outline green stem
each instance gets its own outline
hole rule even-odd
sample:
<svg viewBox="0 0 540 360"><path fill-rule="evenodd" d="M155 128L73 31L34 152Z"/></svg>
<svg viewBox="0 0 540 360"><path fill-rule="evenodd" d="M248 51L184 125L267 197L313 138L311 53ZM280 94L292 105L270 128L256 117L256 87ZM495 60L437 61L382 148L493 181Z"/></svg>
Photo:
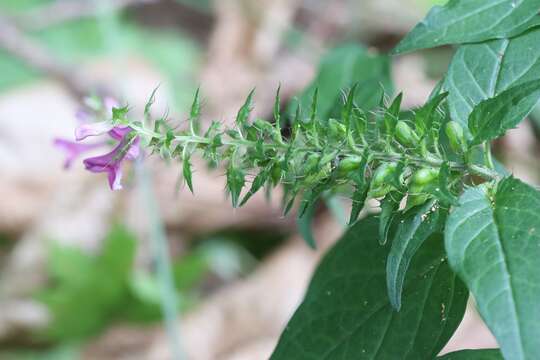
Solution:
<svg viewBox="0 0 540 360"><path fill-rule="evenodd" d="M373 159L382 161L397 162L405 160L418 166L431 167L439 167L443 164L444 160L437 156L426 152L423 157L415 156L407 154L400 154L374 151L370 150ZM474 174L482 177L488 180L497 180L501 178L499 174L493 170L492 166L488 167L484 167L463 162L448 162L449 167L453 170L463 172L467 171ZM330 150L337 151L340 156L356 156L363 153L368 146L364 145L356 145L348 140L346 145L331 149L325 148L326 151ZM221 143L225 146L229 146L236 149L240 147L255 148L258 143L243 138L241 139L222 139ZM200 144L210 144L212 140L196 135L176 135L174 139L184 145L189 143ZM136 125L129 125L136 131L143 135L159 139L163 139L164 135L140 127ZM290 144L277 142L271 143L266 142L263 146L277 151L288 151ZM296 148L297 151L316 152L323 152L322 147L316 145ZM489 148L486 154L490 153Z"/></svg>
<svg viewBox="0 0 540 360"><path fill-rule="evenodd" d="M146 211L146 215L149 221L151 245L160 289L160 297L162 310L165 321L165 325L167 334L171 348L172 358L180 360L185 358L181 348L180 340L179 319L177 311L178 303L174 281L167 239L159 213L158 207L152 189L152 181L150 175L141 162L137 162L137 172L141 187L142 200L145 206Z"/></svg>

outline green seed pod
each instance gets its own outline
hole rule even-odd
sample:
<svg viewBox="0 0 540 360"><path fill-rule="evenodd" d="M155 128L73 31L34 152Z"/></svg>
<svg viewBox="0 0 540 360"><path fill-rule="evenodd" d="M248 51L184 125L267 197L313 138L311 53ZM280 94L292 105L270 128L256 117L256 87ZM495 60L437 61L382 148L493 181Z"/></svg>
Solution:
<svg viewBox="0 0 540 360"><path fill-rule="evenodd" d="M415 145L419 140L417 135L410 127L405 121L401 120L397 122L395 129L395 133L398 141L403 145L407 147L411 147Z"/></svg>
<svg viewBox="0 0 540 360"><path fill-rule="evenodd" d="M369 191L368 196L371 198L380 198L386 196L391 190L392 192L392 186L388 185L383 185L376 188L373 188Z"/></svg>
<svg viewBox="0 0 540 360"><path fill-rule="evenodd" d="M385 163L378 167L374 174L371 183L372 190L373 189L385 184L387 178L394 173L397 167L397 163Z"/></svg>
<svg viewBox="0 0 540 360"><path fill-rule="evenodd" d="M415 172L412 178L412 184L415 185L426 185L432 182L437 179L439 175L439 171L438 169L430 168L422 168Z"/></svg>
<svg viewBox="0 0 540 360"><path fill-rule="evenodd" d="M406 210L418 205L420 205L426 202L430 197L430 195L423 192L425 185L422 185L413 183L409 188L409 193L407 197Z"/></svg>
<svg viewBox="0 0 540 360"><path fill-rule="evenodd" d="M455 121L451 121L446 124L445 132L449 140L450 145L453 151L459 154L464 154L467 150L467 146L464 135L463 129L459 123Z"/></svg>
<svg viewBox="0 0 540 360"><path fill-rule="evenodd" d="M344 174L350 172L350 171L358 169L361 163L362 159L363 158L356 156L352 156L354 157L348 157L341 160L338 165L338 171L342 174Z"/></svg>
<svg viewBox="0 0 540 360"><path fill-rule="evenodd" d="M370 186L369 197L374 198L379 198L384 196L394 188L389 183L388 179L393 175L397 168L397 163L385 163L378 167L373 176Z"/></svg>

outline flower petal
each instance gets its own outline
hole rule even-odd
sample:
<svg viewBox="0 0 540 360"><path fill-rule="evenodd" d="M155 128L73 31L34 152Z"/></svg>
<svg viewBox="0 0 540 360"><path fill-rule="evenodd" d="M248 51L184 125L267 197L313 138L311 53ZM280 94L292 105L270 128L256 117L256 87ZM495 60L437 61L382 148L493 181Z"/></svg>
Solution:
<svg viewBox="0 0 540 360"><path fill-rule="evenodd" d="M133 140L133 142L128 151L126 155L126 159L132 161L138 158L140 154L140 139L141 138L137 137Z"/></svg>
<svg viewBox="0 0 540 360"><path fill-rule="evenodd" d="M123 189L122 188L121 180L122 178L122 171L120 167L121 166L117 166L109 168L108 173L108 180L110 188L114 191Z"/></svg>
<svg viewBox="0 0 540 360"><path fill-rule="evenodd" d="M112 190L117 190L122 189L121 181L122 175L121 164L125 158L132 157L135 151L138 156L139 146L137 137L134 141L135 146L132 144L128 150L126 146L130 140L126 135L112 151L106 154L85 159L83 162L87 170L95 173L106 172L108 176L109 185Z"/></svg>
<svg viewBox="0 0 540 360"><path fill-rule="evenodd" d="M124 136L131 132L133 130L128 126L114 126L108 133L111 137L117 140L121 140L125 137Z"/></svg>
<svg viewBox="0 0 540 360"><path fill-rule="evenodd" d="M79 143L64 139L60 138L56 138L54 141L54 145L66 152L66 158L64 164L64 168L68 169L77 158L84 153L93 149L98 148L104 145L104 143L84 144Z"/></svg>
<svg viewBox="0 0 540 360"><path fill-rule="evenodd" d="M78 142L90 136L96 136L104 134L110 131L114 127L110 121L101 121L103 122L98 122L82 124L77 127L75 131L75 137Z"/></svg>

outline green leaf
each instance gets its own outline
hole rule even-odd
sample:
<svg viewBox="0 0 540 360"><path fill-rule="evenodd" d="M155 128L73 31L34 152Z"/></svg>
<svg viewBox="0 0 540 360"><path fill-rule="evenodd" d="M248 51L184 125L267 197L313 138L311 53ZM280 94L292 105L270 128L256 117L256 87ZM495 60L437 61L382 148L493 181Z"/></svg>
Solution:
<svg viewBox="0 0 540 360"><path fill-rule="evenodd" d="M310 109L310 115L309 122L313 127L316 122L317 118L318 103L319 93L319 89L316 87L313 94Z"/></svg>
<svg viewBox="0 0 540 360"><path fill-rule="evenodd" d="M342 110L342 114L341 114L344 124L346 124L347 129L351 130L351 118L353 115L354 101L357 88L358 84L354 84L349 91L345 104L345 105Z"/></svg>
<svg viewBox="0 0 540 360"><path fill-rule="evenodd" d="M271 167L261 170L257 175L253 181L250 189L245 195L240 204L240 206L243 206L257 191L261 189L270 177L271 173Z"/></svg>
<svg viewBox="0 0 540 360"><path fill-rule="evenodd" d="M231 197L232 205L234 208L238 207L238 202L240 195L242 189L245 184L245 175L242 170L235 167L231 164L227 169L226 175L227 181L227 188L229 192Z"/></svg>
<svg viewBox="0 0 540 360"><path fill-rule="evenodd" d="M145 119L149 120L150 118L151 113L151 109L153 105L155 102L155 98L157 91L159 88L159 86L155 87L145 105L144 110L144 115Z"/></svg>
<svg viewBox="0 0 540 360"><path fill-rule="evenodd" d="M291 119L295 118L294 114L299 105L303 109L309 109L312 102L312 96L315 89L319 88L319 95L317 105L317 113L320 118L339 117L342 106L342 90L357 84L354 100L359 107L365 110L370 110L376 107L384 92L392 93L392 82L390 76L390 63L387 56L375 54L358 45L345 45L332 50L322 59L318 69L318 74L312 83L301 93L296 101L292 101L288 108L287 113Z"/></svg>
<svg viewBox="0 0 540 360"><path fill-rule="evenodd" d="M540 192L510 176L499 183L494 195L484 186L468 189L460 198L460 206L454 209L447 221L445 233L445 243L450 264L467 284L475 299L480 313L497 340L505 359L536 359L540 345L540 312L538 306L540 295L540 208Z"/></svg>
<svg viewBox="0 0 540 360"><path fill-rule="evenodd" d="M316 206L316 201L311 203L306 207L302 216L297 217L297 223L298 229L302 237L308 246L313 249L317 248L315 239L313 235L312 228L313 219L315 214Z"/></svg>
<svg viewBox="0 0 540 360"><path fill-rule="evenodd" d="M404 93L399 93L393 101L390 106L385 113L383 121L384 121L385 129L387 134L393 134L396 124L399 119L399 116L403 94Z"/></svg>
<svg viewBox="0 0 540 360"><path fill-rule="evenodd" d="M192 194L194 193L193 189L192 176L192 165L189 157L185 157L182 162L183 172L183 176L186 183Z"/></svg>
<svg viewBox="0 0 540 360"><path fill-rule="evenodd" d="M362 159L358 170L352 172L348 174L349 179L353 180L355 189L352 198L352 206L349 221L349 225L354 224L357 220L359 215L365 204L369 189L369 181L366 180L366 175L365 175L369 159L367 149L362 156Z"/></svg>
<svg viewBox="0 0 540 360"><path fill-rule="evenodd" d="M445 259L441 236L434 236L427 240L413 259L404 289L402 311L394 312L386 296L385 279L385 263L388 253L388 247L378 245L378 220L372 217L360 221L348 231L325 256L316 271L304 299L285 329L271 358L275 360L330 359L430 359L436 356L449 339L461 320L466 306L467 290L450 269Z"/></svg>
<svg viewBox="0 0 540 360"><path fill-rule="evenodd" d="M390 302L395 309L399 311L401 307L401 299L404 281L411 260L425 240L433 234L442 230L446 216L445 212L436 205L434 201L430 201L421 206L412 209L407 212L397 228L391 247L386 266L387 270L387 285Z"/></svg>
<svg viewBox="0 0 540 360"><path fill-rule="evenodd" d="M236 124L240 130L247 126L247 124L250 114L252 110L253 102L254 89L252 89L248 95L244 103L240 109L239 110L236 117Z"/></svg>
<svg viewBox="0 0 540 360"><path fill-rule="evenodd" d="M193 102L191 107L189 121L191 135L196 135L199 133L200 129L200 101L199 94L200 90L199 87L196 91Z"/></svg>
<svg viewBox="0 0 540 360"><path fill-rule="evenodd" d="M420 108L415 110L414 117L415 128L420 136L422 136L428 132L432 127L433 120L437 109L441 104L447 97L449 93L441 93L428 100L428 102Z"/></svg>
<svg viewBox="0 0 540 360"><path fill-rule="evenodd" d="M274 123L276 131L276 135L277 141L282 142L281 130L282 126L281 119L281 102L280 97L281 85L279 85L277 90L276 93L273 110Z"/></svg>
<svg viewBox="0 0 540 360"><path fill-rule="evenodd" d="M437 357L437 359L442 360L504 360L499 350L497 349L481 349L477 350L465 350L449 353L443 356Z"/></svg>
<svg viewBox="0 0 540 360"><path fill-rule="evenodd" d="M381 209L380 217L379 232L379 243L382 245L386 244L388 238L390 234L390 231L393 221L398 214L399 205L404 196L404 195L397 191L390 191L382 200L380 205Z"/></svg>
<svg viewBox="0 0 540 360"><path fill-rule="evenodd" d="M515 36L534 26L539 24L537 15L540 9L540 0L450 0L446 5L433 7L427 15L398 45L392 52L395 54L444 45L478 42Z"/></svg>
<svg viewBox="0 0 540 360"><path fill-rule="evenodd" d="M491 140L503 135L507 130L513 128L527 116L534 107L540 98L540 80L534 80L511 88L490 99L485 100L475 107L469 118L469 128L473 137L472 144L479 144L485 141Z"/></svg>
<svg viewBox="0 0 540 360"><path fill-rule="evenodd" d="M493 97L512 87L537 79L540 71L540 28L535 28L517 37L507 40L496 40L483 43L460 46L452 60L444 84L444 89L449 92L448 103L452 119L459 122L466 129L469 116L475 106L482 101Z"/></svg>

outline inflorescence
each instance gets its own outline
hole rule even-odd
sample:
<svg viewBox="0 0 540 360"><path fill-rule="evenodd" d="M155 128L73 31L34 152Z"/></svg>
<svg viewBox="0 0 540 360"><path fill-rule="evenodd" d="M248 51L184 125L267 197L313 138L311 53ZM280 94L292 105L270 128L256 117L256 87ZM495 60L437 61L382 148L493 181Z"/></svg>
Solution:
<svg viewBox="0 0 540 360"><path fill-rule="evenodd" d="M257 118L251 121L253 90L237 114L234 128L227 128L215 121L203 132L200 121L201 109L198 90L192 105L187 128L173 128L166 117L153 120L150 111L155 95L155 90L146 106L143 119L139 121L130 119L128 106L121 107L110 99L90 103L92 112L81 113L78 117L81 122L75 133L76 142L57 138L56 144L67 151L66 168L83 152L114 143L113 150L104 155L85 159L83 164L91 172L107 172L111 190L121 189L122 162L135 160L145 149L166 159L182 162L182 175L187 186L193 192L191 157L197 153L212 167L222 166L226 168L227 189L234 207L241 206L254 194L263 188L269 190L279 185L284 188L283 203L284 213L289 212L297 198L301 198L299 212L300 216L325 193L347 193L353 201L350 223L355 221L367 198L380 198L385 204L399 204L407 194L407 209L435 197L443 205L452 205L468 179L478 177L488 180L498 179L498 175L493 169L473 161L473 149L468 147L462 127L456 122L450 121L444 108L446 93L433 96L425 105L413 111L401 111L401 93L387 106L382 100L378 111L365 112L354 102L356 86L352 86L336 118L320 118L317 113L318 90L314 93L310 109L304 111L298 107L293 117L281 118L279 88L276 96L272 122ZM110 139L87 144L79 142L87 137L105 135ZM289 136L284 136L283 125L290 126ZM248 190L243 191L248 178L252 180Z"/></svg>

